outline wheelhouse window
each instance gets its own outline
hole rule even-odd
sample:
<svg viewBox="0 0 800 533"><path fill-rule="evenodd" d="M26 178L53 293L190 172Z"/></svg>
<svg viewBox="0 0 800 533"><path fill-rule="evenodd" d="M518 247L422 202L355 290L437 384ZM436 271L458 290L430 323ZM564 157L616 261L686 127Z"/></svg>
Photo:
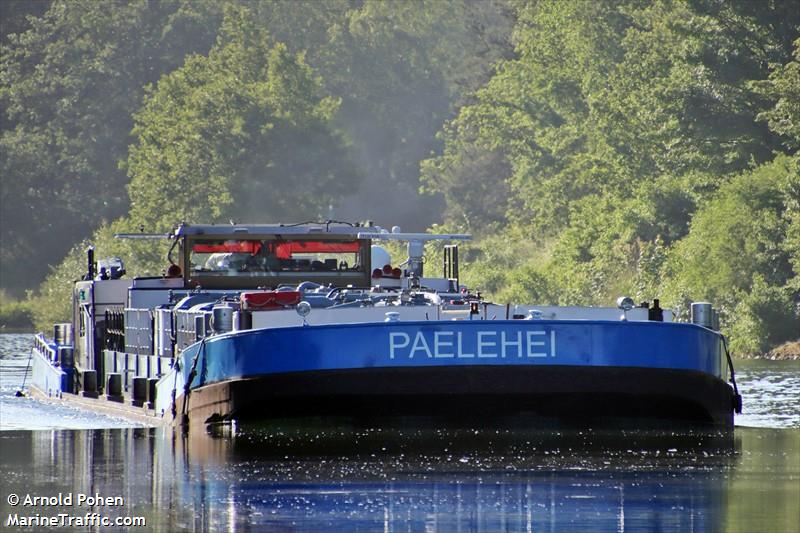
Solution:
<svg viewBox="0 0 800 533"><path fill-rule="evenodd" d="M287 275L309 274L310 279L319 273L364 273L364 263L361 259L361 246L358 240L327 241L315 240L283 240L223 239L218 240L195 240L190 243L189 256L190 268L193 275L257 276L286 274Z"/></svg>

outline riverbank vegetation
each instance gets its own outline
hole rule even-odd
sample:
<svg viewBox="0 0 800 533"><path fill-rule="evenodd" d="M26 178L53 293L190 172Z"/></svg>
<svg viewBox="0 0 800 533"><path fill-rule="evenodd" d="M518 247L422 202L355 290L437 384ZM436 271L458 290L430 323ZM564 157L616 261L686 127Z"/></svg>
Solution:
<svg viewBox="0 0 800 533"><path fill-rule="evenodd" d="M3 9L0 168L2 183L2 288L18 299L38 285L35 297L1 307L24 306L40 326L67 318L69 282L82 274L84 248L92 242L101 256L123 256L131 272L162 273L163 251L112 237L116 231L166 231L181 220L207 222L370 218L383 225L471 232L476 238L463 250L465 280L496 301L534 301L544 304L608 305L622 293L644 302L656 298L685 318L690 301L714 301L736 355L760 354L800 336L800 15L791 2L648 1L590 2L490 0L259 2L181 1L108 3L76 1L7 2Z"/></svg>
<svg viewBox="0 0 800 533"><path fill-rule="evenodd" d="M5 291L0 290L0 332L8 331L25 330L29 331L34 328L33 315L31 310L30 299L21 301L9 296Z"/></svg>

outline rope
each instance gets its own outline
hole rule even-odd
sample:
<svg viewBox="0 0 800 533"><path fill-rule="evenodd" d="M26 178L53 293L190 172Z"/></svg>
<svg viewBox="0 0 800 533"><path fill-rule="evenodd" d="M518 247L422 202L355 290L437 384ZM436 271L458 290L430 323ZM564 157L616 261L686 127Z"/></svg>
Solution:
<svg viewBox="0 0 800 533"><path fill-rule="evenodd" d="M21 397L25 395L24 390L32 359L34 347L31 346L29 357L26 367L24 377L23 375L23 380L22 384L20 388L16 394L17 397Z"/></svg>
<svg viewBox="0 0 800 533"><path fill-rule="evenodd" d="M180 366L180 360L181 359L177 358L173 367L175 373L175 377L173 385L172 394L172 403L171 410L173 419L177 416L176 401L176 394L177 386L176 388L178 375L181 369Z"/></svg>
<svg viewBox="0 0 800 533"><path fill-rule="evenodd" d="M741 403L741 396L739 393L735 378L735 372L733 363L732 358L729 352L727 345L726 339L724 335L720 335L722 339L724 348L726 355L727 360L730 368L730 380L733 386L736 402L734 407L737 414L741 414L742 410Z"/></svg>
<svg viewBox="0 0 800 533"><path fill-rule="evenodd" d="M204 337L201 342L197 352L194 358L193 363L184 386L184 397L182 417L183 421L186 422L188 417L188 403L191 392L191 383L196 375L196 368L200 358L201 354L204 355L205 349L205 342L206 338Z"/></svg>

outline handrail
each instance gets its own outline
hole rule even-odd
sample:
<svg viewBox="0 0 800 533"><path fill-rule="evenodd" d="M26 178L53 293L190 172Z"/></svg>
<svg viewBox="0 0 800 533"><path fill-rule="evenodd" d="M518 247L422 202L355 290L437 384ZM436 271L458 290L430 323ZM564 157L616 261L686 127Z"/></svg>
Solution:
<svg viewBox="0 0 800 533"><path fill-rule="evenodd" d="M53 365L56 360L56 352L47 342L43 334L40 333L35 336L32 352L31 385L35 387L48 396L60 396L64 389L63 380L66 373L60 368Z"/></svg>
<svg viewBox="0 0 800 533"><path fill-rule="evenodd" d="M48 358L51 362L56 360L57 358L56 350L51 347L48 343L46 337L45 339L44 333L40 332L34 338L34 348L37 349L42 356L48 355Z"/></svg>

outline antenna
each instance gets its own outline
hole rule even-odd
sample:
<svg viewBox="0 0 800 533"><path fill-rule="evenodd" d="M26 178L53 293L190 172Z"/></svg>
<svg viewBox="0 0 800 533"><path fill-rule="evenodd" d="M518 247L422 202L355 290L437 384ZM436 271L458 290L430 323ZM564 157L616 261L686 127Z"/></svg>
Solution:
<svg viewBox="0 0 800 533"><path fill-rule="evenodd" d="M145 240L168 239L171 237L171 234L159 233L117 233L113 236L119 239L136 239Z"/></svg>

